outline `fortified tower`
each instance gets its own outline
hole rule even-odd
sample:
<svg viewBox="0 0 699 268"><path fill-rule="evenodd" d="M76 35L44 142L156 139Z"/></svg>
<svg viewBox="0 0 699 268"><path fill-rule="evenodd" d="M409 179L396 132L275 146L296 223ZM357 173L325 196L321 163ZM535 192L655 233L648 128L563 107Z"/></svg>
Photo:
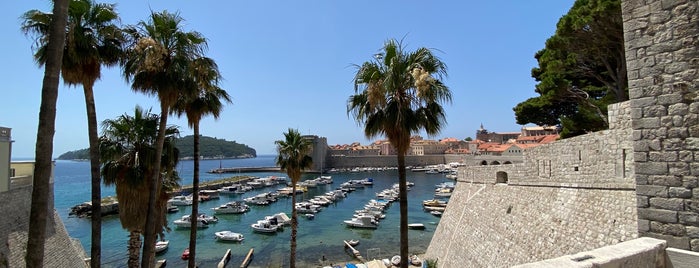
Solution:
<svg viewBox="0 0 699 268"><path fill-rule="evenodd" d="M622 0L622 7L632 120L639 235L667 240L669 247L699 251L699 120L699 32L699 3L695 0Z"/></svg>

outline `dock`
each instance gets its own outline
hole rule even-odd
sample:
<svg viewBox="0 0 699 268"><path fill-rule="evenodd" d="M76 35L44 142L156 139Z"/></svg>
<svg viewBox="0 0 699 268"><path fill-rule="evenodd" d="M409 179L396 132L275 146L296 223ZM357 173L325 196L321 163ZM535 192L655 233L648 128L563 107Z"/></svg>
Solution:
<svg viewBox="0 0 699 268"><path fill-rule="evenodd" d="M231 249L228 249L224 255L219 263L218 262L217 268L224 268L227 264L231 257Z"/></svg>
<svg viewBox="0 0 699 268"><path fill-rule="evenodd" d="M357 259L363 263L365 262L364 258L363 258L358 250L357 250L352 246L345 240L342 241L344 242L346 247L350 249L352 253Z"/></svg>
<svg viewBox="0 0 699 268"><path fill-rule="evenodd" d="M245 258L242 263L241 262L240 268L246 268L252 260L253 256L254 248L251 248L247 254Z"/></svg>

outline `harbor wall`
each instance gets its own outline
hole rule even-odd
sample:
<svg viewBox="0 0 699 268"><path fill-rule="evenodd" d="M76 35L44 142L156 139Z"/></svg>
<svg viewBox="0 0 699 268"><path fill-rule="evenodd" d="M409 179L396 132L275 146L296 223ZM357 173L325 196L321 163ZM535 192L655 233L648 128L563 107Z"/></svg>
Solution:
<svg viewBox="0 0 699 268"><path fill-rule="evenodd" d="M329 166L336 168L372 167L393 167L397 166L397 156L393 155L380 155L375 156L329 156ZM445 155L410 155L406 157L406 166L421 166L443 164L448 163L445 159Z"/></svg>
<svg viewBox="0 0 699 268"><path fill-rule="evenodd" d="M467 264L473 267L504 267L547 259L615 244L638 237L636 203L631 134L631 111L629 102L610 105L610 129L590 134L558 141L524 151L523 163L506 165L470 166L459 168L457 186L426 253L426 258L439 259L440 266L451 267Z"/></svg>

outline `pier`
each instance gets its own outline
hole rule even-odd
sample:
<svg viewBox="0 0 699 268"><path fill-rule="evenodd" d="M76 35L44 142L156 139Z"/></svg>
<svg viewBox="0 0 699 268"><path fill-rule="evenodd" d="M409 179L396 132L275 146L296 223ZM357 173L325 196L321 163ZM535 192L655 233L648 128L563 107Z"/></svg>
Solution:
<svg viewBox="0 0 699 268"><path fill-rule="evenodd" d="M274 166L276 167L242 167L222 168L218 168L207 171L207 173L219 174L228 173L239 173L260 172L279 172L281 168Z"/></svg>

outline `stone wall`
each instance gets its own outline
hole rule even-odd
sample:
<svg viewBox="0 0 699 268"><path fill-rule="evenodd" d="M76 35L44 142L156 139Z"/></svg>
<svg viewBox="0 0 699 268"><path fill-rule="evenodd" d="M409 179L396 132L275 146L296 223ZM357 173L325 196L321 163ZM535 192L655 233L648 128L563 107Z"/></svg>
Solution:
<svg viewBox="0 0 699 268"><path fill-rule="evenodd" d="M372 167L397 167L397 156L393 155L386 155L384 156L330 156L329 158L330 166L336 168ZM428 155L418 156L410 155L406 157L406 166L421 166L441 164L445 164L445 155Z"/></svg>
<svg viewBox="0 0 699 268"><path fill-rule="evenodd" d="M639 224L638 228L641 235L667 240L669 247L699 251L699 147L699 30L699 3L695 0L626 0L621 2L624 23L626 56L632 113L635 168L635 180L637 184Z"/></svg>
<svg viewBox="0 0 699 268"><path fill-rule="evenodd" d="M26 246L28 234L32 186L26 186L0 193L0 204L3 204L3 212L6 216L0 218L0 240L6 243L0 243L0 267L25 267L24 257L26 253ZM82 249L76 248L69 236L58 214L53 211L53 204L51 204L51 211L48 218L45 251L44 263L43 267L54 267L58 268L67 267L85 267L87 266L83 260L84 252ZM53 196L49 199L53 201Z"/></svg>
<svg viewBox="0 0 699 268"><path fill-rule="evenodd" d="M432 240L442 242L429 244L426 258L438 258L440 266L451 267L467 266L472 267L503 267L532 262L589 250L633 239L638 237L636 203L630 121L631 115L630 103L626 102L609 106L611 126L608 130L563 140L526 150L522 164L467 167L460 168L456 189Z"/></svg>

